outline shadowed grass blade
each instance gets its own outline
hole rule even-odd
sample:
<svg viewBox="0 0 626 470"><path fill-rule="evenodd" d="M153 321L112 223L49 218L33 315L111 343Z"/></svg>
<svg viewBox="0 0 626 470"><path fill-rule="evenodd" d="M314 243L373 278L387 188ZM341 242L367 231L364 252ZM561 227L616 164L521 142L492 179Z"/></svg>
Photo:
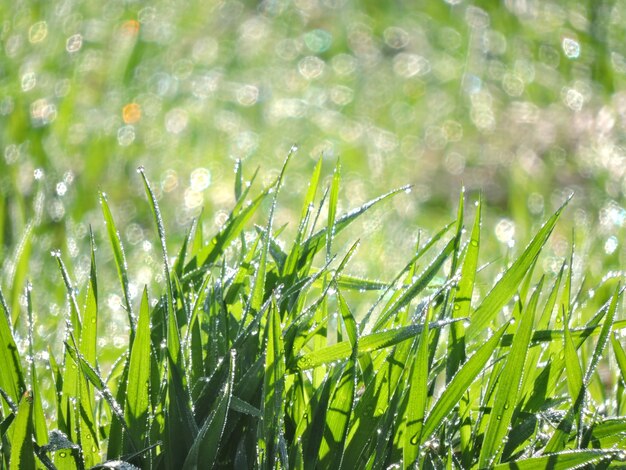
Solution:
<svg viewBox="0 0 626 470"><path fill-rule="evenodd" d="M33 437L34 433L32 417L33 407L33 399L32 392L26 391L20 401L17 414L12 425L11 448L11 453L9 470L13 470L36 469L36 463L33 442Z"/></svg>
<svg viewBox="0 0 626 470"><path fill-rule="evenodd" d="M0 315L0 364L3 364L0 368L0 388L5 391L13 402L17 402L20 397L26 389L25 384L24 377L16 344L12 332L12 328L10 322L10 314L4 296L0 290L0 303L3 311Z"/></svg>
<svg viewBox="0 0 626 470"><path fill-rule="evenodd" d="M213 468L217 462L218 453L231 403L235 375L236 355L235 351L231 349L230 356L228 378L214 408L199 431L186 459L182 468L185 470L194 470L200 468Z"/></svg>

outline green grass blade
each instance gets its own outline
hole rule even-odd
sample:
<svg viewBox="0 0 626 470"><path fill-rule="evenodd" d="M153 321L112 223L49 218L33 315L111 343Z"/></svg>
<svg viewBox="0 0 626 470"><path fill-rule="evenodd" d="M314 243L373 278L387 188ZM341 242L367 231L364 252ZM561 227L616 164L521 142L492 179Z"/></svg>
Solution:
<svg viewBox="0 0 626 470"><path fill-rule="evenodd" d="M129 287L129 280L127 263L125 253L119 232L114 221L107 199L106 194L101 193L100 197L100 201L104 219L109 239L112 249L116 267L123 294L125 306L128 315L131 332L131 343L134 336L135 328L135 319L133 313L132 305Z"/></svg>
<svg viewBox="0 0 626 470"><path fill-rule="evenodd" d="M570 331L569 326L569 320L566 316L565 312L563 312L564 334L564 348L567 382L568 390L572 404L576 403L581 393L583 393L583 374L580 363Z"/></svg>
<svg viewBox="0 0 626 470"><path fill-rule="evenodd" d="M273 468L281 462L286 469L287 456L281 451L281 443L284 439L283 432L284 425L285 399L284 393L285 389L285 358L279 312L274 299L269 309L266 327L265 374L263 386L263 433L261 437L260 444L265 454L264 458L268 466Z"/></svg>
<svg viewBox="0 0 626 470"><path fill-rule="evenodd" d="M151 366L150 310L147 289L144 289L140 307L135 340L131 346L128 379L126 391L126 405L124 409L124 414L134 441L140 445L146 443L147 422L150 409L150 403L149 390Z"/></svg>
<svg viewBox="0 0 626 470"><path fill-rule="evenodd" d="M32 418L33 408L33 399L32 392L26 391L19 403L18 412L12 425L11 448L11 453L9 470L28 470L36 468L36 463L33 442L34 431Z"/></svg>
<svg viewBox="0 0 626 470"><path fill-rule="evenodd" d="M498 330L485 342L479 347L473 355L469 357L449 383L435 403L426 417L422 431L422 442L429 438L443 422L474 380L483 372L485 366L497 347L501 339L509 324L507 323Z"/></svg>
<svg viewBox="0 0 626 470"><path fill-rule="evenodd" d="M12 317L11 319L12 327L16 325L21 310L20 305L20 300L26 280L28 271L32 248L32 242L34 229L34 225L31 221L26 227L23 235L15 249L13 256L13 260L10 266L12 268L8 274L7 284L11 286L9 292Z"/></svg>
<svg viewBox="0 0 626 470"><path fill-rule="evenodd" d="M472 297L474 289L475 279L478 266L478 258L480 243L481 219L481 202L478 200L474 222L469 242L461 270L461 276L454 297L454 305L451 314L453 318L469 318ZM450 326L450 338L448 344L447 373L448 382L456 372L460 364L465 361L465 326L461 323L456 323Z"/></svg>
<svg viewBox="0 0 626 470"><path fill-rule="evenodd" d="M613 458L615 452L604 450L572 450L552 454L513 461L494 466L493 470L502 470L506 469L517 470L534 470L539 469L562 470L568 470L578 468L587 468L592 467L596 464Z"/></svg>
<svg viewBox="0 0 626 470"><path fill-rule="evenodd" d="M17 402L26 389L22 368L10 321L10 314L4 296L0 290L0 304L3 311L0 315L0 364L3 364L0 368L0 388L5 391L12 401Z"/></svg>
<svg viewBox="0 0 626 470"><path fill-rule="evenodd" d="M522 312L518 327L513 339L512 345L501 373L495 394L495 400L489 416L489 420L479 458L479 467L492 466L498 459L503 449L509 427L517 404L518 394L521 387L526 358L530 343L537 305L541 288L541 283L534 292L527 306Z"/></svg>
<svg viewBox="0 0 626 470"><path fill-rule="evenodd" d="M621 374L622 381L626 384L626 352L615 334L611 337L611 341L616 361Z"/></svg>
<svg viewBox="0 0 626 470"><path fill-rule="evenodd" d="M413 338L421 332L423 328L423 324L415 324L407 326L388 330L363 336L359 340L358 354L362 354L375 351L389 347ZM343 341L302 355L297 358L295 367L291 367L289 371L292 372L309 369L340 360L346 359L350 356L352 349L352 345L350 341ZM428 325L430 329L440 328L460 319L455 320L447 320L432 322Z"/></svg>
<svg viewBox="0 0 626 470"><path fill-rule="evenodd" d="M205 421L198 434L189 452L182 468L185 470L189 470L201 468L211 468L216 466L218 454L227 419L228 413L231 403L235 376L236 354L234 350L230 350L230 356L228 378L226 382L214 409Z"/></svg>
<svg viewBox="0 0 626 470"><path fill-rule="evenodd" d="M341 166L338 158L333 176L329 198L327 227L326 238L326 261L330 260L331 256L331 247L335 232L335 225L337 202L338 202L339 188L341 176Z"/></svg>
<svg viewBox="0 0 626 470"><path fill-rule="evenodd" d="M474 339L486 329L501 309L516 293L519 286L547 241L554 227L568 200L554 213L537 233L528 246L487 295L472 315L471 322L467 330L467 338Z"/></svg>
<svg viewBox="0 0 626 470"><path fill-rule="evenodd" d="M618 284L611 299L599 336L592 358L588 365L584 378L585 388L589 385L592 376L595 371L602 356L612 330L617 309L618 301L622 293L622 290L620 284Z"/></svg>
<svg viewBox="0 0 626 470"><path fill-rule="evenodd" d="M426 409L428 396L429 358L429 332L428 323L431 317L432 308L429 306L424 322L424 327L420 335L418 344L417 353L413 359L413 363L411 368L407 387L409 387L407 408L406 413L406 425L404 437L403 454L403 461L405 465L411 466L415 464L419 456L419 447Z"/></svg>
<svg viewBox="0 0 626 470"><path fill-rule="evenodd" d="M379 203L395 195L405 192L410 186L405 186L389 192L364 204L358 208L349 212L337 219L334 225L336 235L348 226L361 215ZM301 267L307 264L307 260L310 260L324 245L329 227L321 229L309 237L304 243L305 248L303 250L299 260L297 266Z"/></svg>
<svg viewBox="0 0 626 470"><path fill-rule="evenodd" d="M444 249L440 252L436 258L398 298L390 305L385 308L376 322L373 329L374 331L382 329L388 322L391 317L401 309L406 306L421 292L426 288L441 268L449 256L454 252L455 244L455 239L451 239Z"/></svg>
<svg viewBox="0 0 626 470"><path fill-rule="evenodd" d="M349 427L349 423L356 396L358 339L350 342L353 346L351 356L345 364L343 372L331 395L326 414L326 426L317 459L322 467L342 469L345 450L345 444ZM342 317L346 325L346 329L354 333L356 329L356 323L350 311L343 308ZM349 332L349 337L353 336Z"/></svg>

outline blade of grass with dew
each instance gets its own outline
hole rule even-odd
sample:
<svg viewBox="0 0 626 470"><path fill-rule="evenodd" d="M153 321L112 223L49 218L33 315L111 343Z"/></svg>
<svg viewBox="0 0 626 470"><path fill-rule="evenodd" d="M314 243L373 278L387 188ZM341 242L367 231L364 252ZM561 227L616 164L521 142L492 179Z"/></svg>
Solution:
<svg viewBox="0 0 626 470"><path fill-rule="evenodd" d="M95 364L97 359L96 344L97 338L98 304L97 277L95 255L95 244L92 233L90 233L90 246L91 250L90 271L82 317L83 325L79 342L79 349L82 356L90 363ZM93 466L100 460L97 431L96 418L94 411L95 407L95 399L93 387L88 381L81 381L81 399L80 403L83 444L83 454L86 466Z"/></svg>
<svg viewBox="0 0 626 470"><path fill-rule="evenodd" d="M622 411L625 407L626 399L626 394L624 394L624 390L626 387L626 352L622 346L615 332L611 337L611 342L616 362L620 372L621 377L617 379L618 381L617 406L618 414L623 414Z"/></svg>
<svg viewBox="0 0 626 470"><path fill-rule="evenodd" d="M271 185L255 198L247 205L243 205L251 185L250 183L246 188L230 214L224 226L188 263L185 269L185 272L215 263L229 245L233 241L240 235L246 224L251 218L264 200L270 193L274 185Z"/></svg>
<svg viewBox="0 0 626 470"><path fill-rule="evenodd" d="M482 215L482 201L480 197L476 204L476 209L472 231L461 269L461 276L453 299L452 318L469 318L473 293L478 269L478 258L480 246ZM446 379L449 384L461 365L466 360L465 329L464 323L455 323L450 326L448 345L448 356L446 366ZM461 459L464 466L469 467L471 460L471 449L472 433L471 416L469 404L471 400L468 393L459 402L460 437Z"/></svg>
<svg viewBox="0 0 626 470"><path fill-rule="evenodd" d="M471 322L467 330L468 339L473 339L486 329L501 309L515 294L517 289L547 241L560 215L569 201L569 198L548 220L538 232L524 251L516 260L487 295L476 309L472 315Z"/></svg>
<svg viewBox="0 0 626 470"><path fill-rule="evenodd" d="M120 283L123 295L125 307L128 317L131 335L129 342L131 346L134 338L135 330L135 319L133 313L129 284L128 268L125 253L119 231L116 226L108 202L107 197L105 193L100 193L100 201L106 228L111 246Z"/></svg>
<svg viewBox="0 0 626 470"><path fill-rule="evenodd" d="M2 291L0 289L0 304L3 311L0 315L0 364L3 364L0 368L0 388L5 391L9 398L16 403L26 389L22 368L18 351L14 337L11 322L11 316ZM0 408L6 410L6 408Z"/></svg>
<svg viewBox="0 0 626 470"><path fill-rule="evenodd" d="M47 442L47 425L43 410L42 399L40 391L40 385L35 364L35 359L33 341L34 321L33 317L32 294L32 284L27 280L24 295L26 301L26 305L28 326L28 355L29 369L30 389L32 405L33 437L37 444L42 445Z"/></svg>
<svg viewBox="0 0 626 470"><path fill-rule="evenodd" d="M303 248L302 241L307 230L311 212L319 184L320 177L322 166L322 159L318 159L310 179L307 193L304 200L299 224L292 247L289 253L283 269L282 275L287 285L291 284L297 267L297 263Z"/></svg>
<svg viewBox="0 0 626 470"><path fill-rule="evenodd" d="M20 401L16 417L12 425L11 448L11 453L9 470L34 469L37 467L35 457L33 442L34 433L32 416L33 408L33 399L32 392L26 391Z"/></svg>
<svg viewBox="0 0 626 470"><path fill-rule="evenodd" d="M590 380L599 362L608 341L613 324L618 301L621 293L621 286L618 284L611 299L593 355L587 367L582 383L581 391L577 398L561 421L545 447L545 453L559 452L564 449L573 427L574 420L578 420Z"/></svg>
<svg viewBox="0 0 626 470"><path fill-rule="evenodd" d="M167 327L166 352L168 364L168 391L166 445L170 450L166 455L169 465L173 467L179 467L183 464L187 454L187 450L193 443L197 428L190 405L190 393L184 380L184 357L181 353L181 344L174 303L174 289L167 251L165 231L160 209L143 167L139 167L138 171L142 178L146 194L149 201L156 227L161 249L166 291L166 306L165 311Z"/></svg>
<svg viewBox="0 0 626 470"><path fill-rule="evenodd" d="M564 330L563 345L563 349L565 356L565 364L568 390L572 404L577 402L581 393L584 393L583 382L583 373L575 347L570 333L569 324L570 319L567 317L564 308L562 313Z"/></svg>
<svg viewBox="0 0 626 470"><path fill-rule="evenodd" d="M370 445L375 445L375 436L381 420L384 418L404 370L413 342L408 341L399 345L388 354L383 357L383 363L371 381L365 385L365 390L353 410L354 418L350 423L345 449L344 461L356 468L363 467L363 459L367 454L372 455Z"/></svg>
<svg viewBox="0 0 626 470"><path fill-rule="evenodd" d="M429 322L432 315L432 307L428 306L424 321L424 325L419 337L417 350L417 354L413 357L407 385L409 389L408 394L408 402L406 410L406 426L404 431L403 456L404 465L409 466L416 464L419 456L419 445L426 409L428 397L429 355Z"/></svg>
<svg viewBox="0 0 626 470"><path fill-rule="evenodd" d="M479 457L479 467L491 466L498 461L503 449L503 444L506 440L507 432L510 425L517 405L518 395L522 385L523 375L527 353L529 348L539 297L542 287L540 283L536 288L527 306L523 308L519 324L499 380L495 394L495 401L490 413L488 423Z"/></svg>
<svg viewBox="0 0 626 470"><path fill-rule="evenodd" d="M402 308L406 306L421 292L427 287L448 258L454 252L455 244L455 239L451 239L447 244L443 250L439 253L437 257L397 299L390 305L383 310L374 325L373 330L375 331L384 328L392 317L395 314Z"/></svg>
<svg viewBox="0 0 626 470"><path fill-rule="evenodd" d="M535 470L540 468L554 470L567 470L577 468L587 468L604 460L612 459L616 451L598 450L571 450L538 457L533 457L500 464L493 467L494 470L514 469L517 470Z"/></svg>
<svg viewBox="0 0 626 470"><path fill-rule="evenodd" d="M587 431L588 437L587 445L596 448L600 448L607 449L612 447L615 448L620 448L618 444L625 440L626 436L626 417L622 417L615 418L608 418L600 422L596 423Z"/></svg>
<svg viewBox="0 0 626 470"><path fill-rule="evenodd" d="M391 329L363 336L359 340L359 346L358 353L362 354L376 351L396 345L402 342L413 338L422 332L423 324L414 324L408 326ZM304 354L296 358L296 366L291 368L290 372L309 369L333 362L346 359L350 356L352 349L351 341L343 341L338 343L316 350ZM461 319L451 319L433 322L430 322L429 329L441 328Z"/></svg>
<svg viewBox="0 0 626 470"><path fill-rule="evenodd" d="M126 390L126 404L124 408L124 414L130 430L133 441L140 445L146 444L147 421L150 413L150 402L149 391L151 367L150 330L150 310L147 289L144 287L139 312L135 340L130 348L130 357L128 379Z"/></svg>
<svg viewBox="0 0 626 470"><path fill-rule="evenodd" d="M410 186L405 186L389 192L370 201L338 218L335 223L335 236L361 215L379 203L395 195L405 192ZM298 268L307 265L317 252L325 246L326 238L329 226L321 229L306 239L303 244L305 248L303 249L297 264Z"/></svg>
<svg viewBox="0 0 626 470"><path fill-rule="evenodd" d="M497 347L509 324L508 322L498 330L471 355L448 384L428 413L425 419L420 440L420 444L430 437L439 427L459 401L468 388L474 381L484 370L485 366Z"/></svg>
<svg viewBox="0 0 626 470"><path fill-rule="evenodd" d="M355 341L351 341L352 347L352 353L344 365L343 371L332 392L326 413L326 424L318 454L318 462L323 467L341 469L344 463L345 445L356 394L357 378L357 365L358 339L355 337ZM350 312L343 310L342 315L343 321L346 322L346 329L354 331L356 327L356 323Z"/></svg>
<svg viewBox="0 0 626 470"><path fill-rule="evenodd" d="M461 276L454 297L452 313L452 318L469 318L471 303L478 266L478 257L480 245L481 217L481 200L477 201L476 210L473 227L461 270ZM450 335L448 343L447 368L446 375L448 383L458 369L460 364L465 361L465 326L461 323L456 323L450 326Z"/></svg>
<svg viewBox="0 0 626 470"><path fill-rule="evenodd" d="M62 276L63 281L65 285L69 301L70 311L70 325L73 331L80 337L82 328L82 321L76 297L76 291L73 286L64 263L61 258L61 254L57 251L52 255L56 260Z"/></svg>
<svg viewBox="0 0 626 470"><path fill-rule="evenodd" d="M184 462L183 469L211 468L216 466L218 454L231 403L235 375L236 359L236 352L232 349L229 355L230 359L229 362L228 379L225 384L220 396L213 410L202 426Z"/></svg>
<svg viewBox="0 0 626 470"><path fill-rule="evenodd" d="M333 174L333 177L330 192L328 207L328 215L326 231L326 259L327 261L331 258L332 241L335 235L335 228L336 212L339 193L339 188L341 177L341 165L338 158L336 164Z"/></svg>
<svg viewBox="0 0 626 470"><path fill-rule="evenodd" d="M8 274L7 284L11 286L9 294L10 298L10 303L12 316L11 321L13 328L16 324L21 310L20 305L20 300L26 280L32 248L32 242L34 227L33 221L25 227L24 233L15 249L10 266L11 268Z"/></svg>
<svg viewBox="0 0 626 470"><path fill-rule="evenodd" d="M284 425L285 399L284 401L285 359L279 312L274 298L269 310L266 326L265 373L263 388L263 432L259 444L265 455L266 463L272 468L280 464L286 469L288 458L283 451L281 443L284 439L283 433Z"/></svg>

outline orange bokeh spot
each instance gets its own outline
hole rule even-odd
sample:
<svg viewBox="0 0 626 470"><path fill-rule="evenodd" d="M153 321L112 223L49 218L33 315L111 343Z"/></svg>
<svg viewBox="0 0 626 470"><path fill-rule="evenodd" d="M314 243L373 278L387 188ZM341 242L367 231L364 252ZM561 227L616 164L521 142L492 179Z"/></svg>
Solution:
<svg viewBox="0 0 626 470"><path fill-rule="evenodd" d="M139 33L140 25L139 21L131 19L132 20L128 20L122 24L122 28L121 29L123 34L129 36L135 36Z"/></svg>
<svg viewBox="0 0 626 470"><path fill-rule="evenodd" d="M123 119L126 124L133 124L138 122L141 118L141 108L139 104L135 103L128 103L123 107L122 114Z"/></svg>

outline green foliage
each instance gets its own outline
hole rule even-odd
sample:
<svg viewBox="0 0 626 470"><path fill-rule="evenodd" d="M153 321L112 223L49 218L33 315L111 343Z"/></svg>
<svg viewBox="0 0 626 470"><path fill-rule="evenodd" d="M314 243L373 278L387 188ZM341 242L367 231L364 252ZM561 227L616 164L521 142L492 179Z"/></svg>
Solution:
<svg viewBox="0 0 626 470"><path fill-rule="evenodd" d="M623 289L610 278L598 290L606 293L601 306L572 300L572 262L555 275L534 279L534 269L564 207L551 216L518 257L499 267L498 279L481 301L477 282L486 282L478 263L481 240L481 203L477 204L470 233L464 233L465 195L461 196L455 232L448 234L449 224L421 247L391 282L371 281L348 273L359 243L350 244L345 254L337 235L342 230L350 236L351 223L376 204L402 192L394 191L341 216L337 205L342 169L337 163L329 187L318 200L322 164L316 165L291 244L284 244L274 222L289 156L278 178L256 196L250 196L239 164L235 187L236 205L221 231L204 243L200 223L194 223L172 263L157 197L143 169L141 175L162 251L163 288L155 295L144 289L135 306L122 241L106 199L102 196L102 208L128 320L127 348L115 365L107 363L97 341L102 284L96 264L98 253L93 242L83 308L64 261L56 256L68 297L64 349L60 360L50 357L50 371L43 370L32 338L35 330L29 287L26 292L28 345L23 349L8 307L1 297L4 313L0 318L0 468L86 469L106 463L116 468L184 469L209 468L384 468L394 465L424 468L568 468L587 465L611 466L625 459L626 421L623 393L626 358L621 340ZM252 228L251 221L264 200L272 203L266 224ZM56 395L47 397L38 383L46 373L55 380ZM379 292L363 312L363 295ZM56 411L43 419L42 402ZM315 228L325 208L327 226Z"/></svg>

